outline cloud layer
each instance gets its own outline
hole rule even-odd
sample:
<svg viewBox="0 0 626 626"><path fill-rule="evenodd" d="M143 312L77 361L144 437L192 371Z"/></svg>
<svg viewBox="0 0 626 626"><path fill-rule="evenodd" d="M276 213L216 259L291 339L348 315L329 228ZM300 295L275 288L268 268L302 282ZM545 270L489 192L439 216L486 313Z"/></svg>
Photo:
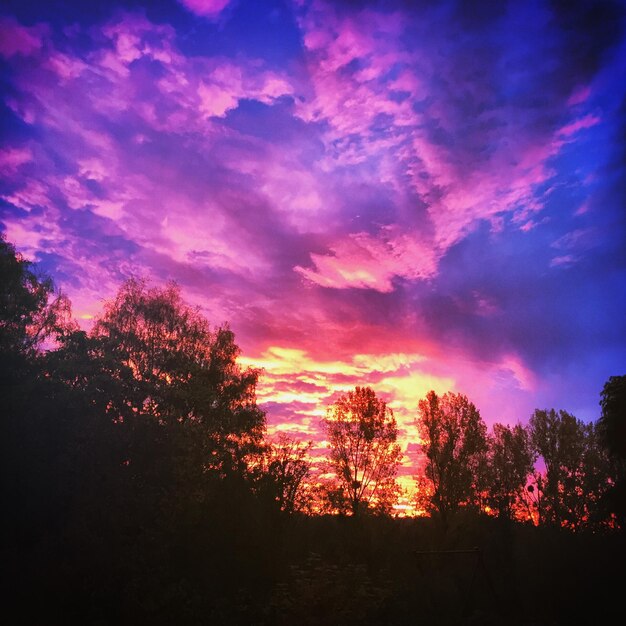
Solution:
<svg viewBox="0 0 626 626"><path fill-rule="evenodd" d="M87 324L126 277L138 274L160 281L174 278L215 323L230 320L249 363L265 368L258 395L268 409L271 427L320 440L320 419L337 394L357 384L371 384L397 411L405 450L413 450L415 404L431 388L467 392L489 421L526 419L535 406L558 406L593 420L600 388L608 376L621 373L626 354L625 302L624 119L623 101L626 82L624 15L614 3L575 3L563 12L548 2L502 4L492 9L470 10L467 3L345 3L309 1L250 3L182 0L150 9L111 6L88 12L77 3L54 15L43 3L38 11L0 15L0 55L3 78L0 218L5 235L23 252L41 263L73 300L77 317Z"/></svg>

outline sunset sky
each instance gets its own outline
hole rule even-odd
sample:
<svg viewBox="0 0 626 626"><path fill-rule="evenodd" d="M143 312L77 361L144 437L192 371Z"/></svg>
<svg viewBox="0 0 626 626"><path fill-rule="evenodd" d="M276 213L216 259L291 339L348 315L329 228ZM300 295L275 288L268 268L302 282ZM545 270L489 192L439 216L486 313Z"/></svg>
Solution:
<svg viewBox="0 0 626 626"><path fill-rule="evenodd" d="M414 408L428 390L465 392L488 423L526 421L534 408L563 408L588 421L599 416L599 393L608 376L626 374L626 22L622 2L353 2L230 0L32 2L4 1L0 9L1 125L0 228L24 255L38 263L72 299L75 316L86 328L126 277L142 275L157 284L177 280L187 301L199 306L213 323L230 322L243 353L242 362L265 369L257 392L272 429L320 441L319 420L338 392L368 384L395 409L407 455L404 472L410 474L415 451Z"/></svg>

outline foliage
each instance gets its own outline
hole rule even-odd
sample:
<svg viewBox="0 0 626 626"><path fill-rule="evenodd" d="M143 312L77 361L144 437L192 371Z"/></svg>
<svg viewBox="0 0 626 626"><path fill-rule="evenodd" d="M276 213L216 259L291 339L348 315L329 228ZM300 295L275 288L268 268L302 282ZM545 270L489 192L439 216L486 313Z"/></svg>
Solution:
<svg viewBox="0 0 626 626"><path fill-rule="evenodd" d="M383 401L379 400L373 390L367 387L356 387L355 389L340 397L328 411L325 426L330 446L330 462L338 480L339 491L344 497L353 516L357 515L362 509L371 507L386 510L392 505L397 494L395 487L395 478L401 454L400 447L396 442L397 436L397 426L392 412Z"/></svg>
<svg viewBox="0 0 626 626"><path fill-rule="evenodd" d="M65 297L55 292L52 280L39 274L33 264L25 260L4 238L0 237L0 439L2 443L1 470L3 481L4 523L12 550L34 541L46 533L48 525L58 523L58 515L65 501L56 490L61 486L58 476L60 468L67 466L68 458L64 453L68 410L56 412L46 396L49 385L42 372L43 348L47 342L53 343L57 335L70 329L70 304Z"/></svg>
<svg viewBox="0 0 626 626"><path fill-rule="evenodd" d="M288 625L296 624L315 626L321 624L336 624L347 625L369 623L377 623L380 618L378 614L384 601L391 594L387 584L373 581L362 564L340 564L325 562L319 554L314 553L309 555L305 562L290 568L287 581L278 583L274 591L271 604L272 612L272 623Z"/></svg>
<svg viewBox="0 0 626 626"><path fill-rule="evenodd" d="M425 476L432 486L431 506L446 524L450 515L463 505L470 505L479 500L478 471L487 447L486 434L486 427L476 407L462 394L447 393L440 398L434 391L430 391L425 399L420 400L418 407L418 428L422 449L426 457Z"/></svg>
<svg viewBox="0 0 626 626"><path fill-rule="evenodd" d="M241 369L236 360L240 351L228 326L213 330L199 313L182 302L178 287L170 285L163 289L149 288L141 281L129 280L120 290L115 300L107 305L104 316L95 324L92 336L96 343L98 356L111 376L122 383L119 396L111 398L108 408L110 416L121 423L147 419L173 432L185 429L194 433L193 438L201 442L202 468L224 472L245 470L245 457L260 444L265 427L264 416L255 403L255 387L259 373L252 369Z"/></svg>
<svg viewBox="0 0 626 626"><path fill-rule="evenodd" d="M602 413L598 424L601 437L604 444L611 454L626 461L626 375L610 377L605 384L601 393L601 405Z"/></svg>
<svg viewBox="0 0 626 626"><path fill-rule="evenodd" d="M604 502L605 506L616 515L618 523L622 529L626 529L626 375L610 377L605 384L601 393L601 403L602 413L597 425L600 442L604 449L609 453L615 479L615 483L610 489Z"/></svg>
<svg viewBox="0 0 626 626"><path fill-rule="evenodd" d="M256 371L243 369L237 364L238 348L228 327L212 329L199 313L182 302L177 288L151 289L138 280L126 283L89 334L59 322L48 304L53 285L47 280L39 287L33 274L26 274L26 288L19 280L4 282L3 317L12 321L2 327L4 345L0 360L11 381L3 395L3 472L5 487L7 556L15 572L14 594L18 602L39 570L44 586L37 586L43 606L58 595L70 622L75 614L78 621L138 621L131 616L138 610L153 623L181 620L179 602L205 603L221 589L217 579L231 580L227 567L198 574L198 583L189 588L181 580L205 561L207 552L218 556L225 563L239 563L253 541L248 526L261 527L264 522L255 512L248 474L248 458L260 448L264 433L264 415L255 402ZM61 592L53 571L65 572L67 588ZM46 351L36 348L55 333L57 342ZM28 270L17 256L3 265ZM21 357L17 362L8 347Z"/></svg>
<svg viewBox="0 0 626 626"><path fill-rule="evenodd" d="M307 509L309 504L306 489L305 480L310 471L310 465L306 457L313 443L299 442L281 433L274 440L266 443L261 454L257 470L258 477L256 489L262 498L271 502L282 512L289 514Z"/></svg>
<svg viewBox="0 0 626 626"><path fill-rule="evenodd" d="M488 437L488 458L487 481L486 487L488 504L497 512L500 517L510 519L516 516L526 517L527 511L524 512L526 488L529 476L533 470L535 459L535 454L532 448L528 431L520 423L512 427L496 423L493 427L492 432Z"/></svg>
<svg viewBox="0 0 626 626"><path fill-rule="evenodd" d="M599 444L597 428L592 424L585 424L567 412L551 410L535 410L529 421L530 436L535 451L541 458L545 467L545 477L539 484L542 490L539 517L541 522L574 529L601 524L605 522L599 514L599 504L612 483L611 468L607 454Z"/></svg>
<svg viewBox="0 0 626 626"><path fill-rule="evenodd" d="M5 355L11 352L29 354L49 338L62 331L68 323L70 316L70 302L61 294L54 295L54 285L50 278L39 276L30 262L25 260L4 238L0 236L0 353Z"/></svg>

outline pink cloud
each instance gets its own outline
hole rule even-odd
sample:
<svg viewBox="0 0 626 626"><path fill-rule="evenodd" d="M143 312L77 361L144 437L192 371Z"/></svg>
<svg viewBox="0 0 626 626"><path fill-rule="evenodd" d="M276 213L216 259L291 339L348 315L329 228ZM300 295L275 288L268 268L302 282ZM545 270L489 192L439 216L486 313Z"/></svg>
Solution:
<svg viewBox="0 0 626 626"><path fill-rule="evenodd" d="M54 51L47 57L46 64L59 78L61 83L65 83L77 79L88 66L82 60L62 53L58 51Z"/></svg>
<svg viewBox="0 0 626 626"><path fill-rule="evenodd" d="M89 106L113 118L129 110L136 112L153 130L181 133L196 132L206 136L213 130L209 118L221 118L237 107L242 99L253 99L271 105L280 97L292 93L292 88L287 78L264 68L255 58L237 63L221 58L186 57L177 49L175 31L169 25L154 24L141 15L126 14L102 29L114 48L96 47L87 59L93 76L104 76L106 85L80 96L89 100ZM157 62L161 66L157 77L146 71L145 61ZM76 83L76 90L82 86Z"/></svg>
<svg viewBox="0 0 626 626"><path fill-rule="evenodd" d="M26 183L15 191L9 194L2 196L4 200L28 212L36 208L47 207L52 204L50 200L51 193L50 186L40 180L32 179L28 179Z"/></svg>
<svg viewBox="0 0 626 626"><path fill-rule="evenodd" d="M550 267L568 267L572 265L577 262L577 258L574 255L569 254L565 255L558 256L553 258L550 263Z"/></svg>
<svg viewBox="0 0 626 626"><path fill-rule="evenodd" d="M4 17L0 19L0 57L9 58L15 55L29 56L39 51L42 47L42 38L46 30L44 26L25 27L20 24L12 17Z"/></svg>
<svg viewBox="0 0 626 626"><path fill-rule="evenodd" d="M588 202L583 202L576 210L574 214L576 216L581 216L589 212L590 208L590 207Z"/></svg>
<svg viewBox="0 0 626 626"><path fill-rule="evenodd" d="M367 153L367 144L372 138L370 126L379 114L387 114L393 118L393 124L414 124L418 120L411 109L410 102L399 102L390 97L382 79L396 64L408 61L412 57L396 43L394 36L402 32L402 21L398 15L388 15L367 11L341 18L329 5L318 3L300 18L300 23L304 33L304 41L308 54L307 60L314 97L299 104L297 114L307 121L326 120L332 125L328 138L333 141L352 133L362 133L365 140L363 149ZM345 71L351 63L357 63L360 69L353 71Z"/></svg>
<svg viewBox="0 0 626 626"><path fill-rule="evenodd" d="M331 180L325 185L327 179L324 174L313 170L297 146L257 144L258 153L253 157L235 150L221 155L225 165L246 175L255 182L255 187L284 224L299 233L320 233L330 231L340 223L341 200L333 190Z"/></svg>
<svg viewBox="0 0 626 626"><path fill-rule="evenodd" d="M190 11L200 16L211 19L215 19L226 7L230 2L230 0L178 0L182 5Z"/></svg>
<svg viewBox="0 0 626 626"><path fill-rule="evenodd" d="M28 147L9 147L0 149L0 175L5 176L12 175L23 165L32 161L33 157L32 152Z"/></svg>
<svg viewBox="0 0 626 626"><path fill-rule="evenodd" d="M498 367L503 370L508 371L512 373L521 390L532 392L536 391L538 383L535 375L522 361L517 355L505 355Z"/></svg>
<svg viewBox="0 0 626 626"><path fill-rule="evenodd" d="M583 103L587 101L591 93L591 88L588 86L580 86L575 89L570 97L567 102L568 106L575 106Z"/></svg>
<svg viewBox="0 0 626 626"><path fill-rule="evenodd" d="M198 89L198 95L200 99L200 111L209 116L224 117L227 112L237 107L239 101L238 96L234 94L232 89L225 89L216 84L208 85L201 83Z"/></svg>
<svg viewBox="0 0 626 626"><path fill-rule="evenodd" d="M392 280L395 276L411 279L425 278L434 275L436 264L432 249L410 235L386 232L379 238L363 233L352 234L330 246L330 254L324 255L314 253L310 255L314 265L313 270L298 266L294 269L310 281L324 287L343 288L351 287L373 289L383 292L391 292L394 288Z"/></svg>
<svg viewBox="0 0 626 626"><path fill-rule="evenodd" d="M207 116L224 117L228 111L237 108L241 99L246 98L255 99L270 105L276 98L292 93L292 88L286 80L270 72L245 71L239 66L229 63L222 63L213 70L208 77L200 82L197 91L200 102L199 106L201 111Z"/></svg>
<svg viewBox="0 0 626 626"><path fill-rule="evenodd" d="M568 137L580 131L596 125L601 122L601 118L592 114L588 114L561 128L559 132L563 137Z"/></svg>
<svg viewBox="0 0 626 626"><path fill-rule="evenodd" d="M559 238L550 245L555 248L561 250L569 250L576 248L586 247L592 245L595 233L594 228L587 228L585 229L576 229L567 233Z"/></svg>
<svg viewBox="0 0 626 626"><path fill-rule="evenodd" d="M467 122L460 126L457 119L462 112L428 87L450 71L446 63L434 64L428 56L404 46L402 36L408 24L400 15L366 10L341 13L328 3L315 2L300 14L312 95L297 105L296 114L308 122L324 122L325 156L321 162L328 172L350 169L356 174L359 168L406 195L406 179L425 205L430 223L419 224L421 244L431 249L426 255L428 271L395 271L375 263L382 256L375 249L379 244L356 244L352 234L349 241L330 245L328 255L311 255L312 269L298 267L297 271L321 285L339 288L354 286L390 291L394 274L416 279L434 275L438 259L486 219L495 231L503 229L505 213L512 215L514 224L528 224L532 215L542 210L544 201L535 192L554 175L547 162L561 150L564 141L559 133L536 134L525 131L522 122L515 122L515 112L503 107L484 111L485 122L501 120L499 134L484 133L472 130L474 122L479 129L481 120L471 120L472 141L456 136L466 132ZM478 102L488 102L494 96L477 83L467 82L457 88L469 90L468 97ZM444 127L452 139L446 143L432 138L427 129L433 126Z"/></svg>
<svg viewBox="0 0 626 626"><path fill-rule="evenodd" d="M62 238L62 233L56 221L50 221L44 217L32 219L28 222L5 220L5 230L7 239L13 243L23 252L29 257L34 258L37 251L44 247L46 241L56 241Z"/></svg>
<svg viewBox="0 0 626 626"><path fill-rule="evenodd" d="M137 162L112 133L102 130L103 119L114 124L130 114L138 115L149 131L187 134L196 131L203 140L203 150L209 150L212 142L222 137L205 117L223 116L243 99L255 99L268 104L291 91L290 83L276 72L264 70L256 60L236 64L219 59L186 58L177 50L173 28L152 24L142 15L125 15L106 26L101 31L114 47L96 46L81 59L55 50L49 41L50 52L42 67L55 73L65 84L61 91L45 72L34 73L20 83L27 103L36 102L37 106L26 114L23 102L15 102L15 111L31 123L38 123L62 136L68 159L76 159L77 172L63 175L43 171L53 165L40 158L40 176L12 193L6 200L27 210L53 204L52 198L59 197L73 210L86 210L114 222L121 233L144 249L176 263L198 263L205 266L245 274L266 272L269 266L262 247L255 241L256 237L231 216L230 203L246 204L255 202L254 194L232 188L218 197L220 190L200 191L198 181L190 188L179 162L157 156ZM2 154L3 169L14 169L26 162L26 151L7 151ZM157 82L140 67L143 59L159 62L163 69ZM150 145L145 132L138 132L135 138L137 150ZM153 98L137 97L140 90L152 90ZM230 164L236 169L242 153L235 153ZM48 212L47 219L57 223L60 214ZM280 175L284 177L290 168L282 166ZM89 183L97 181L104 194ZM310 202L312 191L301 202ZM16 232L17 237L26 241L28 237Z"/></svg>

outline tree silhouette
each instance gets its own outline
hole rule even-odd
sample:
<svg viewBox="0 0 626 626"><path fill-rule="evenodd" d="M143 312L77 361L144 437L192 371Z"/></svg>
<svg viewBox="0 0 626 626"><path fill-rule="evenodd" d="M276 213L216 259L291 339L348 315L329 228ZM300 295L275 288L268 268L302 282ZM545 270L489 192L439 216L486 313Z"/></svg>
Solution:
<svg viewBox="0 0 626 626"><path fill-rule="evenodd" d="M69 301L57 292L51 279L43 275L0 236L0 426L3 517L2 551L5 570L12 573L2 579L6 595L15 599L22 612L25 589L37 579L31 572L43 572L37 590L40 601L44 604L52 582L44 576L53 562L59 563L61 554L56 548L67 518L67 508L72 499L73 448L75 444L72 407L63 406L54 395L54 387L45 368L45 346L53 347L58 336L71 330Z"/></svg>
<svg viewBox="0 0 626 626"><path fill-rule="evenodd" d="M602 413L598 424L603 442L609 452L615 456L626 460L626 375L610 377L605 384L601 393L601 405Z"/></svg>
<svg viewBox="0 0 626 626"><path fill-rule="evenodd" d="M237 362L239 351L229 327L212 328L196 309L184 304L177 287L151 288L141 281L128 281L89 332L73 331L60 338L59 347L43 357L51 407L57 407L46 429L59 432L67 467L60 473L72 494L62 525L70 543L63 553L79 587L89 580L86 592L116 598L117 603L131 607L141 602L153 621L157 616L168 615L167 621L174 621L169 607L184 606L186 593L208 597L229 591L245 566L252 567L249 549L239 537L254 537L254 497L248 462L262 447L265 419L255 400L256 371L242 368ZM117 581L129 580L129 592L116 590ZM209 557L222 564L219 570L205 567ZM71 423L63 432L59 416ZM160 595L159 587L170 588L169 596Z"/></svg>
<svg viewBox="0 0 626 626"><path fill-rule="evenodd" d="M43 423L50 407L44 399L47 386L42 355L39 349L44 342L53 341L62 333L71 330L70 303L63 295L56 293L52 280L40 274L32 263L25 259L0 235L0 406L3 447L6 453L2 455L3 475L11 492L10 498L14 506L7 506L7 512L16 507L18 501L25 502L37 479L32 469L39 461L46 449L48 435ZM40 485L46 482L41 475Z"/></svg>
<svg viewBox="0 0 626 626"><path fill-rule="evenodd" d="M236 362L239 352L232 331L226 326L213 330L201 315L182 301L178 287L172 284L162 289L148 287L141 281L131 280L123 285L114 301L107 305L103 317L96 322L92 335L98 356L114 378L122 383L120 393L109 400L108 411L112 418L123 424L136 424L138 420L160 426L171 434L178 433L199 448L195 450L202 471L215 470L222 474L245 470L245 456L255 450L262 440L265 425L264 414L256 405L255 393L258 371L251 369L242 369Z"/></svg>
<svg viewBox="0 0 626 626"><path fill-rule="evenodd" d="M558 526L566 526L573 529L606 522L600 513L599 504L614 480L608 456L599 444L598 432L594 424L586 424L565 411L548 410L535 410L529 421L530 434L533 447L545 464L545 478L541 481L542 492L542 504L541 517L543 522Z"/></svg>
<svg viewBox="0 0 626 626"><path fill-rule="evenodd" d="M418 428L422 449L426 457L425 472L426 479L431 483L431 506L439 515L444 525L447 525L450 516L462 505L472 504L478 500L478 469L487 447L486 438L486 427L476 407L463 394L447 393L441 397L431 390L418 406Z"/></svg>
<svg viewBox="0 0 626 626"><path fill-rule="evenodd" d="M497 512L500 517L511 519L520 508L524 506L525 490L529 476L532 472L535 460L535 454L532 448L528 431L520 423L512 427L496 423L493 427L492 434L488 436L488 450L487 491L489 504Z"/></svg>
<svg viewBox="0 0 626 626"><path fill-rule="evenodd" d="M280 511L290 514L305 509L308 504L304 488L304 482L310 471L310 465L306 456L311 447L312 443L299 442L282 433L266 444L260 457L257 491L265 498L270 500Z"/></svg>
<svg viewBox="0 0 626 626"><path fill-rule="evenodd" d="M548 410L536 410L531 417L529 423L533 446L542 459L545 465L545 479L543 483L543 497L544 503L542 515L542 521L558 525L563 522L565 515L565 504L562 498L565 479L575 471L583 452L583 445L581 427L573 416L564 411L557 412L553 409Z"/></svg>
<svg viewBox="0 0 626 626"><path fill-rule="evenodd" d="M60 293L55 295L54 284L50 278L38 274L32 263L25 259L0 235L0 352L5 356L9 353L31 354L43 341L66 328L70 318L70 305L68 299Z"/></svg>
<svg viewBox="0 0 626 626"><path fill-rule="evenodd" d="M325 426L330 446L330 456L331 464L339 482L340 491L346 499L352 515L356 515L365 508L374 507L384 510L389 510L396 496L395 478L401 454L397 440L397 426L392 412L383 401L379 400L371 387L358 387L342 396L328 409Z"/></svg>
<svg viewBox="0 0 626 626"><path fill-rule="evenodd" d="M607 450L610 456L615 478L615 483L610 489L607 495L606 503L611 511L616 514L618 522L622 528L626 528L626 375L610 377L605 384L601 393L601 403L602 412L598 424L598 434L601 445Z"/></svg>

